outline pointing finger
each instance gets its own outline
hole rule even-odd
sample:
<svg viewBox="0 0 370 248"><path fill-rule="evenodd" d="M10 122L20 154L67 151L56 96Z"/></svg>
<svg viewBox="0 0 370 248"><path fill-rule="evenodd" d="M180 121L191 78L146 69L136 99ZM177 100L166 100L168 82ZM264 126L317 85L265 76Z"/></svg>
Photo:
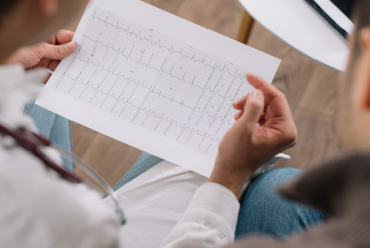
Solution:
<svg viewBox="0 0 370 248"><path fill-rule="evenodd" d="M244 110L239 120L245 122L249 128L252 128L256 126L256 125L259 121L264 111L264 97L263 93L259 90L255 90L252 94L247 100L245 104Z"/></svg>
<svg viewBox="0 0 370 248"><path fill-rule="evenodd" d="M280 91L277 89L272 85L268 83L264 80L259 77L254 75L250 73L247 74L247 79L250 84L257 89L261 90L266 98L267 101L270 101L275 98L280 96Z"/></svg>
<svg viewBox="0 0 370 248"><path fill-rule="evenodd" d="M233 104L234 109L238 110L242 110L244 108L245 104L245 103L247 100L250 94L247 94L247 95L243 97L235 102Z"/></svg>
<svg viewBox="0 0 370 248"><path fill-rule="evenodd" d="M269 84L262 79L258 77L248 73L247 77L248 81L256 88L262 91L265 97L266 101L266 103L265 103L269 110L270 116L284 116L288 118L291 118L291 113L290 108L285 95L280 91L272 85Z"/></svg>

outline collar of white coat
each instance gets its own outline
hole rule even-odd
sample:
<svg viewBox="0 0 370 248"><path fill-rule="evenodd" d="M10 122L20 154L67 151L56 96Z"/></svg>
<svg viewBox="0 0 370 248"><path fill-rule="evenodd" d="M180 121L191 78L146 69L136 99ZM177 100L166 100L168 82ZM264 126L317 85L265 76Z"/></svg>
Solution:
<svg viewBox="0 0 370 248"><path fill-rule="evenodd" d="M26 117L23 112L26 103L36 99L40 91L40 83L46 78L47 74L46 69L37 69L26 71L22 65L19 64L0 66L0 123L8 128L13 129L21 127L25 128L29 130L36 131L31 119Z"/></svg>

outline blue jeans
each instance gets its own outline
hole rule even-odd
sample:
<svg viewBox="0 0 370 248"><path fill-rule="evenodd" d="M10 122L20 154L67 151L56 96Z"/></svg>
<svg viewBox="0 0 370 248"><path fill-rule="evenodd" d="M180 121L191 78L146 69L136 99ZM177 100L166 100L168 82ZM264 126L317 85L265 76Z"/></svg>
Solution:
<svg viewBox="0 0 370 248"><path fill-rule="evenodd" d="M276 193L275 189L277 185L288 181L296 177L300 172L300 170L289 168L272 169L264 173L255 179L250 185L241 203L239 218L236 230L236 239L242 238L251 234L269 235L282 238L285 238L292 234L323 223L324 217L323 215L311 209L299 204L284 199ZM67 150L72 151L71 132L69 121L36 105L33 105L30 114L42 134L60 146ZM128 172L114 187L115 191L163 160L147 153L143 153L140 157ZM67 169L73 170L73 165L71 161L65 160L64 162ZM28 105L25 112L28 112Z"/></svg>
<svg viewBox="0 0 370 248"><path fill-rule="evenodd" d="M279 168L277 169L272 169L262 174L253 181L248 188L242 201L236 231L236 239L240 239L252 234L266 235L284 239L295 233L309 229L316 225L322 225L325 218L322 214L301 204L296 203L286 199L281 196L276 192L276 188L279 184L283 184L296 178L302 171L294 168Z"/></svg>
<svg viewBox="0 0 370 248"><path fill-rule="evenodd" d="M28 104L25 106L24 113L29 115L34 121L41 135L51 140L55 144L67 151L71 153L73 152L71 134L71 128L69 120L66 119L37 105L33 104ZM74 166L71 160L63 158L63 167L71 172L74 172Z"/></svg>

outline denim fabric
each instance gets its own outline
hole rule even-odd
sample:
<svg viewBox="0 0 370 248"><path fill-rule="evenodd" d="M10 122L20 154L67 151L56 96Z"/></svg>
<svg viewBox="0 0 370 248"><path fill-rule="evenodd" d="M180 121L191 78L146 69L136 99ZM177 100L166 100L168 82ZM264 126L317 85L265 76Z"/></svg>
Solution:
<svg viewBox="0 0 370 248"><path fill-rule="evenodd" d="M51 140L55 144L62 148L71 153L73 152L72 145L71 132L70 121L62 117L39 106L32 103L33 104L27 104L24 110L25 114L29 114L34 121L41 135ZM71 160L63 158L63 164L64 168L74 173L74 166Z"/></svg>
<svg viewBox="0 0 370 248"><path fill-rule="evenodd" d="M115 191L117 190L143 173L151 168L155 165L163 161L163 159L157 157L145 152L143 152L141 156L139 158L135 163L125 175L113 188Z"/></svg>
<svg viewBox="0 0 370 248"><path fill-rule="evenodd" d="M292 168L281 168L270 170L257 177L250 185L241 204L238 222L236 232L236 240L252 234L267 235L285 239L292 234L308 229L313 226L322 224L325 217L317 211L300 204L285 199L278 194L275 189L280 184L285 183L297 177L302 171Z"/></svg>

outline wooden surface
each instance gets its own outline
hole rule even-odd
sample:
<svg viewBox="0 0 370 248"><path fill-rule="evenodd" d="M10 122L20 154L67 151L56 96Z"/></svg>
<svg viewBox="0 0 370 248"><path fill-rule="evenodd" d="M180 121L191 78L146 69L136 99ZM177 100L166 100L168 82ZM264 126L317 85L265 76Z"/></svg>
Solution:
<svg viewBox="0 0 370 248"><path fill-rule="evenodd" d="M288 166L304 169L310 169L312 163L323 157L328 156L338 151L340 147L335 138L337 127L337 109L339 82L340 73L315 62L296 51L257 24L255 24L249 40L249 45L269 54L281 58L282 62L273 84L285 93L290 104L299 133L299 140L297 145L285 153L293 156L291 160L279 162L277 167ZM112 185L121 178L137 159L141 152L133 148L104 136L79 125L73 122L73 143L75 153L91 165ZM237 0L147 0L147 2L181 17L235 39L237 35L244 11Z"/></svg>
<svg viewBox="0 0 370 248"><path fill-rule="evenodd" d="M244 11L242 18L240 22L239 30L237 35L236 40L242 43L247 44L249 40L251 33L252 30L255 22L253 18L250 16L248 12Z"/></svg>

